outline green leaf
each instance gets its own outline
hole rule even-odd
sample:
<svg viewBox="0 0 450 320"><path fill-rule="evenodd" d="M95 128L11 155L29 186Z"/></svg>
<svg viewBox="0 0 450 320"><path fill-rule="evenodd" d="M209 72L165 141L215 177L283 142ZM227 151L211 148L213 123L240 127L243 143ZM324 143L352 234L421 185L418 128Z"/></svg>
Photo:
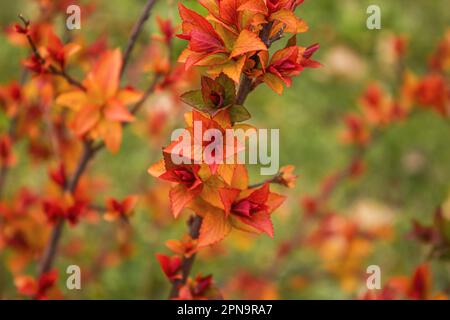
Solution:
<svg viewBox="0 0 450 320"><path fill-rule="evenodd" d="M235 105L229 108L230 119L233 123L246 121L247 120L251 118L251 116L247 109L244 106L240 105Z"/></svg>
<svg viewBox="0 0 450 320"><path fill-rule="evenodd" d="M236 91L235 82L223 73L221 73L219 77L215 80L224 88L225 105L229 105L234 104L236 97Z"/></svg>
<svg viewBox="0 0 450 320"><path fill-rule="evenodd" d="M202 92L199 90L193 90L195 91L190 91L185 93L181 95L181 100L185 103L193 107L197 108L201 110L204 110L206 106L205 105L202 96Z"/></svg>

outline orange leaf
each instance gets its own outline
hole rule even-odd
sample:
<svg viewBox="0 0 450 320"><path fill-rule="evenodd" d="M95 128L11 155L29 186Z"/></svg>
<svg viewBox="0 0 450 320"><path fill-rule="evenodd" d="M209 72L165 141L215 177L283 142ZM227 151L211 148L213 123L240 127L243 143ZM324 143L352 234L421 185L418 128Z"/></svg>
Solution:
<svg viewBox="0 0 450 320"><path fill-rule="evenodd" d="M237 61L233 60L230 60L226 63L211 67L208 71L208 73L212 76L219 76L222 72L226 75L236 83L240 83L240 77L246 60L246 56L241 56Z"/></svg>
<svg viewBox="0 0 450 320"><path fill-rule="evenodd" d="M218 188L222 188L225 186L223 182L216 176L213 176L204 183L202 193L201 191L201 196L203 200L215 207L222 208L222 202L220 198L218 190L220 189Z"/></svg>
<svg viewBox="0 0 450 320"><path fill-rule="evenodd" d="M240 164L235 166L235 170L234 171L232 180L230 184L231 188L236 188L242 190L246 189L248 186L248 174L247 169L244 165L240 165Z"/></svg>
<svg viewBox="0 0 450 320"><path fill-rule="evenodd" d="M225 238L231 231L232 227L224 212L220 210L209 212L203 219L202 224L200 230L198 247L202 247L207 246L218 242Z"/></svg>
<svg viewBox="0 0 450 320"><path fill-rule="evenodd" d="M106 106L104 110L104 114L107 119L112 121L125 122L131 122L135 120L135 118L129 111L121 102L114 100L113 100Z"/></svg>
<svg viewBox="0 0 450 320"><path fill-rule="evenodd" d="M60 94L56 100L56 103L59 105L70 108L76 111L77 111L87 102L87 98L86 93L80 90Z"/></svg>
<svg viewBox="0 0 450 320"><path fill-rule="evenodd" d="M231 185L232 180L235 169L235 165L225 164L220 164L217 171L218 174L223 180L226 184Z"/></svg>
<svg viewBox="0 0 450 320"><path fill-rule="evenodd" d="M264 76L264 82L274 91L278 94L281 95L283 92L284 91L283 82L281 79L274 75L270 73L266 73Z"/></svg>
<svg viewBox="0 0 450 320"><path fill-rule="evenodd" d="M234 0L221 0L223 1L219 1L219 14L222 21L228 25L234 25L238 23L238 13L237 9L238 5L238 1Z"/></svg>
<svg viewBox="0 0 450 320"><path fill-rule="evenodd" d="M151 165L148 170L147 172L154 177L157 178L163 174L166 170L164 160L163 161L162 159L157 162Z"/></svg>
<svg viewBox="0 0 450 320"><path fill-rule="evenodd" d="M177 185L171 189L169 195L170 199L171 211L175 218L177 218L181 212L195 197L195 196L199 194L200 189L195 190L191 190L187 189L185 185Z"/></svg>
<svg viewBox="0 0 450 320"><path fill-rule="evenodd" d="M86 105L79 111L75 115L73 122L73 128L75 132L79 137L84 135L97 125L100 119L100 111L97 106L93 105Z"/></svg>
<svg viewBox="0 0 450 320"><path fill-rule="evenodd" d="M117 153L120 148L121 143L122 139L122 127L120 123L118 122L103 122L101 126L101 135L103 138L105 142L105 144L108 150L112 153Z"/></svg>
<svg viewBox="0 0 450 320"><path fill-rule="evenodd" d="M275 193L269 193L268 200L267 198L266 204L268 207L268 211L269 213L275 210L283 204L286 199L286 197Z"/></svg>
<svg viewBox="0 0 450 320"><path fill-rule="evenodd" d="M142 97L142 93L139 92L131 88L127 88L119 91L116 97L117 101L118 100L125 105L128 105L133 104L139 101Z"/></svg>
<svg viewBox="0 0 450 320"><path fill-rule="evenodd" d="M249 1L245 1L239 6L238 11L250 11L256 13L268 14L268 10L264 0L251 0Z"/></svg>
<svg viewBox="0 0 450 320"><path fill-rule="evenodd" d="M290 33L298 33L305 32L309 29L308 28L307 24L302 20L297 17L291 10L285 9L283 9L276 12L271 15L270 20L272 21L276 20L282 22L285 26L285 27L284 31Z"/></svg>
<svg viewBox="0 0 450 320"><path fill-rule="evenodd" d="M235 44L230 56L232 58L250 52L264 50L262 51L267 51L267 47L258 36L254 33L248 30L243 30L240 34Z"/></svg>
<svg viewBox="0 0 450 320"><path fill-rule="evenodd" d="M116 94L119 87L119 79L120 71L122 63L122 55L119 49L114 49L116 50L106 52L101 56L91 72L88 76L87 80L87 84L88 90L92 90L95 95L99 97L103 97L105 100L111 98Z"/></svg>

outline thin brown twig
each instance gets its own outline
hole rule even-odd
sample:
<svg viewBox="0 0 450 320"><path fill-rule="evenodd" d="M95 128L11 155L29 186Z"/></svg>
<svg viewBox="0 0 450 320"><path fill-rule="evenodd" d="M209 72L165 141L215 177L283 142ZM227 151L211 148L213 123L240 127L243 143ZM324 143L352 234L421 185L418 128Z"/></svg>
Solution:
<svg viewBox="0 0 450 320"><path fill-rule="evenodd" d="M150 85L144 93L140 100L131 108L130 112L134 115L136 115L142 107L151 94L154 92L160 80L162 75L160 74L156 74L153 80Z"/></svg>
<svg viewBox="0 0 450 320"><path fill-rule="evenodd" d="M53 228L50 237L50 239L46 246L42 257L39 265L38 274L39 278L50 270L53 264L57 249L58 244L61 237L62 232L64 225L64 219L59 219Z"/></svg>
<svg viewBox="0 0 450 320"><path fill-rule="evenodd" d="M283 38L285 29L286 29L286 25L284 25L274 36L269 39L268 39L266 43L267 47L270 47L272 43L273 43Z"/></svg>
<svg viewBox="0 0 450 320"><path fill-rule="evenodd" d="M280 184L280 173L276 174L276 175L261 182L253 184L248 186L249 189L254 189L262 186L268 183L269 184Z"/></svg>
<svg viewBox="0 0 450 320"><path fill-rule="evenodd" d="M64 219L59 219L53 228L50 238L40 262L38 274L41 276L49 271L50 271L51 267L53 264L57 250L58 244L61 237L63 227L64 227ZM72 194L75 193L78 183L90 160L95 154L92 147L92 143L86 141L83 146L83 152L76 169L74 174L72 178L64 189Z"/></svg>
<svg viewBox="0 0 450 320"><path fill-rule="evenodd" d="M86 169L88 164L97 153L105 147L104 142L94 145L92 141L85 141L83 145L83 152L79 160L72 178L66 186L66 191L74 194L80 179ZM54 261L64 225L64 220L60 219L53 228L50 238L40 262L38 271L39 277L50 270ZM137 113L146 100L156 87L159 76L156 76L149 88L141 99L135 105L131 110L133 114ZM132 37L137 38L143 26L143 24L149 17L143 20L136 32L132 32ZM126 64L130 56L131 51L134 45L134 43L127 51L126 60L122 61ZM32 39L28 36L30 44L35 52L38 53ZM153 7L153 3L157 0L150 0L144 10L147 11L149 6L149 3L152 2L150 9ZM25 24L30 22L22 17L21 17ZM128 43L133 42L129 39ZM124 76L122 72L121 77ZM142 19L141 15L140 22Z"/></svg>
<svg viewBox="0 0 450 320"><path fill-rule="evenodd" d="M149 18L152 9L156 2L156 0L148 0L141 15L139 19L135 24L133 28L127 44L123 58L123 61L120 75L122 76L124 74L125 70L133 49L135 45L145 23Z"/></svg>
<svg viewBox="0 0 450 320"><path fill-rule="evenodd" d="M188 257L184 257L182 262L181 273L182 277L173 281L171 290L169 295L169 299L172 299L178 297L180 287L186 283L189 277L189 275L196 257L196 253ZM200 229L202 222L203 218L199 215L195 215L190 218L188 222L189 230L189 234L192 239L197 239L199 236Z"/></svg>
<svg viewBox="0 0 450 320"><path fill-rule="evenodd" d="M86 91L86 87L79 81L74 78L68 74L66 70L62 69L59 69L53 65L50 64L47 68L47 71L54 75L59 76L65 79L69 83L74 86L75 86L84 91ZM38 60L41 65L45 65L46 61L39 52L39 51L31 36L27 32L26 37L28 42L32 50L33 54ZM26 29L30 24L30 20L26 19L22 14L19 14L19 17L23 23Z"/></svg>

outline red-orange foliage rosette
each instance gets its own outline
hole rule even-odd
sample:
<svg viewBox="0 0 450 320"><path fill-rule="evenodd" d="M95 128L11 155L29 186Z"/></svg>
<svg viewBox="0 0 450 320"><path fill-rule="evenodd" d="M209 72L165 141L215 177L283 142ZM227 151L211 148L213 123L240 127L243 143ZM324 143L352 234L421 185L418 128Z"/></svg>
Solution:
<svg viewBox="0 0 450 320"><path fill-rule="evenodd" d="M122 55L119 49L105 52L100 58L86 78L83 83L86 89L84 90L79 89L62 94L57 99L57 103L71 109L75 112L72 124L73 131L80 137L87 136L92 139L100 139L104 141L108 149L114 153L119 150L122 138L122 123L132 122L135 118L126 107L137 102L141 98L141 94L131 88L119 88L120 72L122 64Z"/></svg>
<svg viewBox="0 0 450 320"><path fill-rule="evenodd" d="M180 98L195 109L185 115L186 129L191 137L190 154L181 154L185 159L192 160L218 142L195 141L194 122L200 122L203 130L214 129L222 133L229 129L251 128L239 123L250 119L251 115L243 105L248 94L263 82L279 94L292 84L292 79L308 67L317 67L321 65L310 58L320 48L317 44L307 47L298 47L295 35L309 30L306 23L295 15L294 10L304 1L284 0L277 1L251 0L199 0L209 13L206 18L180 3L179 10L182 21L182 33L177 36L189 42L179 59L187 68L200 67L208 74L201 77L201 89L187 92ZM250 186L246 166L242 164L231 164L223 159L223 155L214 154L200 162L186 162L195 164L175 164L172 157L180 155L177 146L180 140L173 142L163 150L163 159L149 168L149 173L159 179L172 182L173 186L170 192L170 202L173 215L177 218L185 208L193 211L196 217L190 220L190 234L187 241L180 242L175 240L169 241L169 247L183 258L179 269L170 266L178 265L178 260L158 257L166 275L173 284L171 298L200 298L192 286L210 282L189 279L189 268L198 250L222 240L234 229L257 233L265 233L273 238L274 232L271 215L286 198L272 191L269 184L274 183L290 187L294 186L296 177L291 166L283 168L278 175L259 186ZM293 34L285 47L272 54L268 51L272 43L279 40L287 33ZM237 146L237 151L229 153L227 143L233 143L233 148L238 141L222 141L221 150L229 157L242 150L244 146ZM173 273L175 269L178 274L178 279Z"/></svg>

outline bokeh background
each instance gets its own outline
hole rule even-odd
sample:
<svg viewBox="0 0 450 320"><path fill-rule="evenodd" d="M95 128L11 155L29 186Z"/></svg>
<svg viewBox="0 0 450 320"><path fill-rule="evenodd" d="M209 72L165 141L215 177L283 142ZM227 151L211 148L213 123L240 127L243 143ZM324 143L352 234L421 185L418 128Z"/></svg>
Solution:
<svg viewBox="0 0 450 320"><path fill-rule="evenodd" d="M252 93L246 104L253 116L251 123L260 128L280 128L280 160L282 165L294 164L299 178L296 188L288 191L279 189L280 193L288 194L288 200L274 215L275 239L235 232L222 243L201 253L193 272L211 273L227 298L337 299L358 297L365 289L365 272L368 265L380 265L383 281L394 275L410 275L418 265L426 260L429 248L407 238L413 218L430 224L437 206L446 201L450 190L450 150L449 145L450 123L432 112L418 110L405 121L388 127L378 136L365 155L366 171L361 177L343 183L327 204L345 219L362 218L366 224L383 224L390 230L385 235L361 243L343 258L337 253L343 238L337 237L325 247L317 248L310 245L298 245L292 254L279 263L269 277L266 273L274 263L275 253L282 242L309 230L303 227L300 200L304 195L314 193L327 175L345 166L353 149L342 144L339 137L343 127L343 115L358 108L358 99L369 83L376 80L390 93L398 86L398 77L389 47L392 37L400 35L407 39L408 47L404 62L413 72L424 73L427 67L427 59L450 25L450 13L447 0L369 0L308 0L301 7L298 14L310 24L310 32L299 35L299 43L304 46L317 42L322 46L315 58L323 64L323 68L305 71L281 98L263 85ZM60 286L65 298L107 298L142 299L167 298L169 286L155 259L155 252L169 252L163 242L178 238L185 231L187 214L176 220L171 217L167 201L167 186L159 184L146 173L147 167L160 157L160 147L168 142L170 131L183 125L180 113L168 115L161 133L153 138L144 138L137 129L126 130L121 151L115 157L106 152L98 156L89 169L99 177L102 186L94 193L100 203L107 196L122 197L135 193L144 194L131 221L132 231L131 243L125 249L117 245L116 226L109 223L82 223L75 228L67 228L56 266L61 274ZM82 25L81 31L91 42L105 34L111 46L122 48L145 0L98 0L96 12ZM47 181L47 166L34 163L25 153L26 142L15 146L19 161L7 180L6 199L22 186L39 190ZM9 44L4 34L0 34L0 84L20 77L21 59L26 57L27 51ZM91 270L102 249L108 257L95 276L87 280L80 291L65 290L64 271L67 265L78 264L82 270ZM29 0L1 1L0 8L0 28L4 29L17 20L17 14L22 13L32 20L37 11L34 2ZM156 30L155 15L179 21L175 1L159 1L136 51L142 48ZM0 298L18 297L7 265L12 253L3 249L0 253ZM450 266L443 260L432 260L433 289L447 293L450 288ZM366 9L371 3L380 6L382 14L382 30L366 29ZM116 250L128 250L125 257L116 257L110 253ZM186 44L176 39L175 46L178 55ZM256 168L252 168L252 182L261 181ZM150 111L157 102L152 98L145 107ZM0 128L4 131L6 118L0 114ZM190 7L201 7L194 1L182 1Z"/></svg>

